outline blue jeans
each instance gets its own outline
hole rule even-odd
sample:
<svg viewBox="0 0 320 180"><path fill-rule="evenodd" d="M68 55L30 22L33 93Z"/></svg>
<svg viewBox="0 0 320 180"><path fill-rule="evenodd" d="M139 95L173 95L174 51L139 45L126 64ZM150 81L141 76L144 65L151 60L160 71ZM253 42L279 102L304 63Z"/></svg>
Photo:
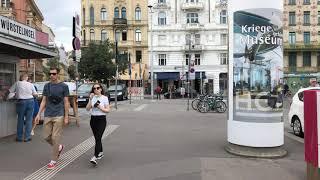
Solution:
<svg viewBox="0 0 320 180"><path fill-rule="evenodd" d="M17 131L17 140L22 140L23 136L24 126L24 122L25 124L25 134L24 139L27 140L31 138L32 123L33 119L32 117L33 113L33 106L34 100L32 99L28 99L24 100L18 100L17 105L16 103L16 108L18 116Z"/></svg>

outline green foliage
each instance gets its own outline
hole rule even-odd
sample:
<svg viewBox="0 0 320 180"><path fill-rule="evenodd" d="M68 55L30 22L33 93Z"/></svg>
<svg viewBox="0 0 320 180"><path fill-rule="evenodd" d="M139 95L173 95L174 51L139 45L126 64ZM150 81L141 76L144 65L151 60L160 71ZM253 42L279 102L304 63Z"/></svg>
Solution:
<svg viewBox="0 0 320 180"><path fill-rule="evenodd" d="M115 59L115 48L113 44L108 40L101 43L102 44L91 43L86 47L82 48L82 56L78 67L79 69L79 73L81 78L89 79L94 81L96 80L101 81L105 81L109 79L112 79L115 74L116 70L116 66L112 59ZM124 73L125 69L127 69L128 65L128 60L124 55L120 55L118 59L118 65L119 73Z"/></svg>
<svg viewBox="0 0 320 180"><path fill-rule="evenodd" d="M75 79L76 77L76 69L75 65L70 65L68 68L68 73L70 77L70 79Z"/></svg>

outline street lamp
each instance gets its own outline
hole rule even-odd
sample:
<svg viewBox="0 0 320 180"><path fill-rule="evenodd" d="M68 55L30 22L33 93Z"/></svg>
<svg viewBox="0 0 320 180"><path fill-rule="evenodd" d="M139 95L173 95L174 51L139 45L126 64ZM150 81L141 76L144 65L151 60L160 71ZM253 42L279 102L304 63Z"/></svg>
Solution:
<svg viewBox="0 0 320 180"><path fill-rule="evenodd" d="M150 74L151 78L150 76L151 82L151 97L153 100L154 96L154 89L153 85L154 87L153 80L154 77L153 72L153 45L152 30L152 15L153 11L152 10L153 6L152 5L148 5L148 7L150 11L150 17L151 15L150 22L150 47L151 45L150 50L151 55L150 66L150 72L151 70Z"/></svg>

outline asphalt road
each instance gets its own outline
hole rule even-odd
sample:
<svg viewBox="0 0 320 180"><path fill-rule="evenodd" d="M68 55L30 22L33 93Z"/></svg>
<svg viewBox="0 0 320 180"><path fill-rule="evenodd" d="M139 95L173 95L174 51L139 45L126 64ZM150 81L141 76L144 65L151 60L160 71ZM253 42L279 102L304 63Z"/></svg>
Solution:
<svg viewBox="0 0 320 180"><path fill-rule="evenodd" d="M290 153L283 159L258 159L237 157L227 153L224 148L227 143L227 115L214 113L198 113L192 110L186 111L186 100L134 100L131 105L127 101L119 102L118 109L111 112L108 117L109 128L103 142L105 157L99 161L97 166L92 166L89 161L93 154L92 134L89 125L89 117L85 109L80 109L81 120L79 129L73 121L64 131L63 142L66 146L58 167L55 171L49 171L43 168L48 162L50 148L40 137L42 127L38 126L32 142L26 143L14 143L14 137L0 139L0 155L2 162L0 166L0 179L8 180L29 178L30 179L43 179L68 180L72 179L83 180L93 179L98 180L181 180L203 180L222 179L267 180L271 179L284 180L295 180L306 179L303 144L286 136L284 148Z"/></svg>

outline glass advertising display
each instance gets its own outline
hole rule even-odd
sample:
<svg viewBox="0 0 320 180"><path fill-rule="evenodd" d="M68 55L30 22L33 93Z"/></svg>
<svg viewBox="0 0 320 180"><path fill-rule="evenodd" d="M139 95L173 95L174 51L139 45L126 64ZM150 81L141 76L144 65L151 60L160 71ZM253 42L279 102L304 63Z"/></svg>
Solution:
<svg viewBox="0 0 320 180"><path fill-rule="evenodd" d="M252 8L250 9L238 10L233 13L233 69L233 121L260 123L272 123L281 121L283 101L282 87L283 73L283 60L282 33L281 10L270 8Z"/></svg>

